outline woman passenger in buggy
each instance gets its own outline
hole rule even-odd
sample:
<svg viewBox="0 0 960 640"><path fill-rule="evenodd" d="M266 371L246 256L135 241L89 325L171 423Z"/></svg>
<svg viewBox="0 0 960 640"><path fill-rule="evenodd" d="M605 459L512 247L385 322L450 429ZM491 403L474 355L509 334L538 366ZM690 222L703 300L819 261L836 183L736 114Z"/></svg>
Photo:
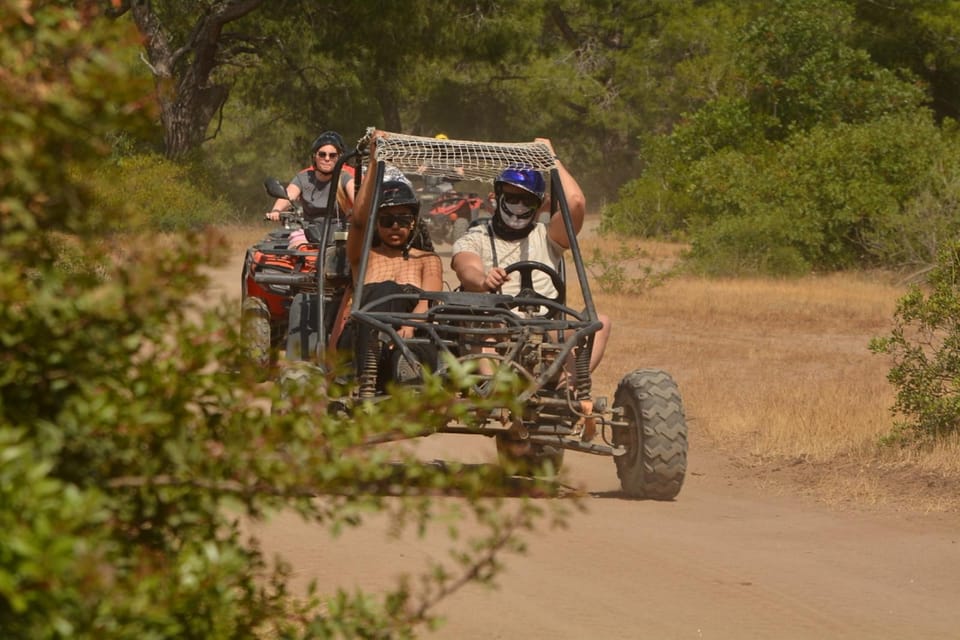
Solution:
<svg viewBox="0 0 960 640"><path fill-rule="evenodd" d="M399 292L440 291L443 287L441 258L434 252L428 236L419 221L420 203L409 180L394 168L388 166L388 172L380 189L381 193L377 219L377 228L369 254L365 273L362 304ZM350 222L350 229L347 240L347 255L354 278L358 274L363 250L364 231L370 219L375 177L371 174L361 185ZM331 342L341 348L353 346L357 354L364 353L369 337L365 331L357 332L356 323L344 324L352 302L349 295L344 298ZM376 311L385 311L423 313L427 311L428 301L392 300L376 307ZM370 167L376 167L376 133L370 145ZM405 326L397 330L402 338L414 337L414 327Z"/></svg>

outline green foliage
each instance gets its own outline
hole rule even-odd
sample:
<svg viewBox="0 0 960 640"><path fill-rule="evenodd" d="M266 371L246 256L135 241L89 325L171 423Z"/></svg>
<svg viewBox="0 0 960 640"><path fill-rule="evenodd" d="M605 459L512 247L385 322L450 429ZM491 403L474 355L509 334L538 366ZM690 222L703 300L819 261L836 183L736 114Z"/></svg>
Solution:
<svg viewBox="0 0 960 640"><path fill-rule="evenodd" d="M956 45L960 35L960 3L956 0L904 0L894 3L882 3L871 0L856 0L850 3L856 8L857 21L856 26L858 43L880 64L889 69L907 68L929 86L930 104L938 120L948 117L955 120L960 118L960 51Z"/></svg>
<svg viewBox="0 0 960 640"><path fill-rule="evenodd" d="M197 164L188 162L175 162L153 152L122 157L116 161L100 163L87 177L92 199L91 207L105 222L105 231L135 231L147 228L160 231L180 231L214 224L237 221L224 194L210 185L202 171L195 170Z"/></svg>
<svg viewBox="0 0 960 640"><path fill-rule="evenodd" d="M615 233L645 237L658 237L662 238L683 237L686 216L692 211L695 205L691 198L682 193L670 188L669 181L663 176L659 175L651 168L640 177L625 184L620 190L618 200L608 205L603 209L600 230L605 233Z"/></svg>
<svg viewBox="0 0 960 640"><path fill-rule="evenodd" d="M874 63L867 52L853 46L853 13L849 3L841 0L777 0L744 30L740 66L751 87L748 98L756 112L770 116L772 121L766 131L767 139L782 139L796 130L805 130L821 124L867 121L887 114L916 108L924 98L922 91L912 83L901 81L894 72Z"/></svg>
<svg viewBox="0 0 960 640"><path fill-rule="evenodd" d="M671 275L671 269L654 263L651 255L641 249L632 247L622 243L616 252L612 254L595 249L585 263L595 282L603 293L616 293L630 295L638 295L663 284Z"/></svg>
<svg viewBox="0 0 960 640"><path fill-rule="evenodd" d="M309 164L309 145L322 129L304 128L300 122L277 121L275 113L268 109L256 109L237 101L229 101L224 109L224 123L217 137L209 141L198 152L192 166L202 165L203 182L210 187L204 195L211 199L227 201L223 210L230 211L230 219L248 222L261 221L264 213L272 206L274 199L267 196L263 183L265 178L274 177L286 183L300 170ZM348 142L360 134L356 131L343 129L343 135Z"/></svg>
<svg viewBox="0 0 960 640"><path fill-rule="evenodd" d="M0 184L5 185L0 200L0 236L6 238L16 230L88 228L97 226L101 220L67 215L71 209L86 202L88 195L84 182L63 179L63 159L96 157L107 149L104 137L120 128L142 133L148 129L150 113L141 106L152 88L130 76L126 61L134 57L138 42L135 34L122 25L111 25L85 32L81 16L90 9L92 2L79 2L79 9L72 11L58 3L48 3L36 9L25 9L19 1L3 0L0 15L0 128ZM120 84L115 81L119 74L130 80Z"/></svg>
<svg viewBox="0 0 960 640"><path fill-rule="evenodd" d="M935 268L930 272L926 286L916 285L898 302L893 329L889 336L873 339L870 350L891 356L894 364L887 377L897 390L894 411L905 418L894 431L902 439L926 439L943 437L957 432L960 427L960 243L955 241L942 248Z"/></svg>
<svg viewBox="0 0 960 640"><path fill-rule="evenodd" d="M369 445L386 434L428 433L464 409L454 393L472 380L466 370L444 382L433 377L420 394L398 392L387 402L363 407L349 417L327 410L329 399L310 385L285 397L261 384L242 356L235 308L201 306L206 284L202 268L223 259L224 246L213 233L184 233L163 238L143 233L121 261L104 249L103 222L125 214L86 192L90 181L77 167L96 167L105 160L112 129L138 109L117 107L110 88L127 88L128 70L97 53L114 39L116 25L99 20L93 3L46 3L38 7L5 1L0 44L5 81L0 91L15 113L0 112L4 144L0 174L8 183L0 209L0 522L0 627L5 638L61 638L411 637L418 625L436 624L434 606L469 581L493 582L503 553L524 551L518 535L535 527L548 505L500 498L506 490L497 467L453 465L440 469ZM299 599L289 592L289 566L272 566L242 524L294 509L306 520L337 534L364 523L367 514L384 511L397 530L422 534L440 522L451 533L451 556L381 594L346 594L325 583ZM517 381L505 379L493 401L509 407ZM436 494L460 495L462 500L437 502ZM553 525L563 523L563 511L554 511Z"/></svg>
<svg viewBox="0 0 960 640"><path fill-rule="evenodd" d="M956 208L947 207L939 212L920 203L942 188L944 167L954 181L958 176L953 139L943 136L926 115L922 113L910 118L890 117L863 124L818 128L792 137L783 145L770 146L766 154L719 153L691 166L689 191L696 194L699 215L692 221L693 239L692 257L706 272L727 273L763 272L780 274L848 268L860 265L901 266L911 259L932 260L936 247L930 245L929 238L957 231Z"/></svg>
<svg viewBox="0 0 960 640"><path fill-rule="evenodd" d="M646 142L648 163L643 176L622 188L620 201L605 210L604 228L663 234L688 233L693 246L692 257L700 271L717 274L766 273L781 275L873 265L900 266L932 259L937 239L956 231L955 209L949 198L956 171L953 134L940 130L920 104L924 94L914 82L872 62L866 52L854 47L853 13L845 2L781 0L758 12L743 30L735 67L745 83L742 90L715 97L679 123L672 133Z"/></svg>

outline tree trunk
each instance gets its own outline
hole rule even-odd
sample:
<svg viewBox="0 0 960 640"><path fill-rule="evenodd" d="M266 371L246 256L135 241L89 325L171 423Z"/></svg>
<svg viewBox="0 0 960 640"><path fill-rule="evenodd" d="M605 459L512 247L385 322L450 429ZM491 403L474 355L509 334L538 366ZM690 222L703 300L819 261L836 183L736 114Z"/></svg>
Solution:
<svg viewBox="0 0 960 640"><path fill-rule="evenodd" d="M212 119L225 102L229 93L229 88L225 85L209 85L202 88L184 86L176 95L176 99L169 101L161 101L161 118L164 129L165 156L172 159L181 158L201 145L206 138L207 130Z"/></svg>
<svg viewBox="0 0 960 640"><path fill-rule="evenodd" d="M128 0L113 13L118 16L129 10L144 40L146 60L154 75L164 131L165 155L169 158L180 158L200 146L206 138L208 126L229 95L229 85L212 82L211 78L217 67L228 61L241 49L225 50L222 43L222 30L225 25L250 13L262 4L264 0L221 0L213 3L196 19L182 46L174 51L170 33L153 7L157 0Z"/></svg>
<svg viewBox="0 0 960 640"><path fill-rule="evenodd" d="M383 77L377 84L374 93L381 110L385 130L389 131L398 132L402 132L402 125L399 105L393 85L395 81L392 82Z"/></svg>

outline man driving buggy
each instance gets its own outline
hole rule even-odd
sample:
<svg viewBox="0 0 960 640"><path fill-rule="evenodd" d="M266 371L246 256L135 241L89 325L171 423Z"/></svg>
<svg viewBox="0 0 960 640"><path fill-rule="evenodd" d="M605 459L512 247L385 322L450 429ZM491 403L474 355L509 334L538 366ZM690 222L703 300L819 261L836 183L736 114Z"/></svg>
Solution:
<svg viewBox="0 0 960 640"><path fill-rule="evenodd" d="M522 167L511 167L501 172L494 182L495 212L487 222L473 226L468 232L454 243L451 264L465 291L501 293L515 295L520 292L519 276L512 277L505 270L512 264L523 261L539 262L557 271L565 250L571 246L561 215L555 215L546 223L538 222L538 215L544 204L546 185L543 175L538 171ZM583 226L586 205L584 194L576 180L557 158L555 162L576 234ZM600 313L599 318L604 327L595 335L589 370L594 370L601 360L610 331L611 324L608 316ZM557 291L550 277L540 270L532 273L534 290L545 297L556 298ZM554 153L549 139L539 138L535 142L543 143Z"/></svg>

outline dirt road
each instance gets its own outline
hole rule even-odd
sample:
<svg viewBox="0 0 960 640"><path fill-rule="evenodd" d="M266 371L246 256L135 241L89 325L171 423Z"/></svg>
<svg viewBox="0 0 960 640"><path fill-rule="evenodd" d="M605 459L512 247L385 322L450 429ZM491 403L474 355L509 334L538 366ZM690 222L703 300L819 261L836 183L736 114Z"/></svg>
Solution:
<svg viewBox="0 0 960 640"><path fill-rule="evenodd" d="M960 638L960 519L955 516L865 512L837 512L787 496L772 496L738 478L735 470L703 446L694 432L687 481L676 502L627 501L619 493L613 463L609 459L579 455L566 456L573 483L588 488L587 513L574 515L569 530L546 532L531 541L528 556L510 557L498 590L472 586L444 604L447 622L435 637L491 639L680 638L736 639L751 638ZM290 559L302 584L313 578L342 586L385 587L398 572L415 570L429 553L442 559L441 548L425 541L389 541L382 521L338 541L290 516L260 529L266 548ZM423 457L481 462L495 460L492 442L461 436L432 436L421 443Z"/></svg>
<svg viewBox="0 0 960 640"><path fill-rule="evenodd" d="M442 612L448 620L438 633L424 637L495 639L689 638L693 639L794 638L960 638L960 515L874 509L838 510L780 489L773 491L723 458L691 425L689 467L685 485L676 502L629 501L621 496L612 460L578 453L565 457L571 483L586 490L587 513L572 515L569 530L544 532L531 541L528 555L509 558L497 590L471 586L444 604ZM375 521L342 539L332 541L324 531L288 515L256 529L266 550L284 555L293 565L298 586L314 578L327 585L373 589L391 584L398 573L422 568L426 556L442 557L444 548L433 541L388 540L384 521ZM444 435L421 440L418 450L423 458L492 463L496 458L493 442L483 438ZM233 264L217 276L217 286L226 293L238 284L239 264Z"/></svg>

